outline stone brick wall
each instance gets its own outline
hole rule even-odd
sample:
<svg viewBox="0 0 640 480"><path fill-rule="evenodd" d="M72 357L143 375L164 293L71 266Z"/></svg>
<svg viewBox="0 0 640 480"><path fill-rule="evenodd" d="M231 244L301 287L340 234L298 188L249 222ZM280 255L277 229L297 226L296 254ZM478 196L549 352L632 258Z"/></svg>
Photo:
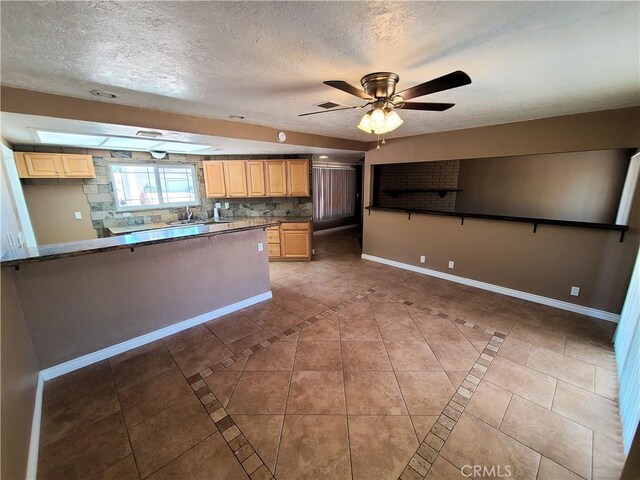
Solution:
<svg viewBox="0 0 640 480"><path fill-rule="evenodd" d="M207 160L241 160L279 158L307 158L299 155L255 155L209 156L174 154L169 153L165 159L156 160L147 152L102 150L75 148L16 145L13 150L24 152L71 153L92 155L97 178L89 179L24 179L23 183L36 185L41 184L77 183L82 184L90 207L93 226L100 238L108 235L108 228L174 221L185 217L185 207L125 212L116 212L112 186L108 170L109 162L128 163L153 163L194 164L197 169L198 175L200 206L190 207L194 218L212 218L215 199L206 197L202 161ZM265 216L312 215L313 211L311 197L307 198L263 198L241 199L218 199L224 208L224 202L230 203L228 209L220 209L220 216L224 218Z"/></svg>
<svg viewBox="0 0 640 480"><path fill-rule="evenodd" d="M457 192L449 192L443 199L435 192L410 192L393 195L386 192L390 190L411 189L436 189L440 188L457 189L460 163L459 159L450 161L388 164L374 166L378 171L379 185L373 185L379 193L378 197L379 201L377 206L393 208L410 208L445 211L450 212L455 211Z"/></svg>

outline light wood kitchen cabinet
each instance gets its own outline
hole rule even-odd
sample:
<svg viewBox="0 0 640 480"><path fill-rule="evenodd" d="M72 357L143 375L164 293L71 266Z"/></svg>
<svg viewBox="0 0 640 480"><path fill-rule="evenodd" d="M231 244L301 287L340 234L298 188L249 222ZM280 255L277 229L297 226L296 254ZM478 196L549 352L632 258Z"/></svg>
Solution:
<svg viewBox="0 0 640 480"><path fill-rule="evenodd" d="M286 161L266 161L267 183L267 196L273 197L280 196L287 196L288 193L287 188L287 176Z"/></svg>
<svg viewBox="0 0 640 480"><path fill-rule="evenodd" d="M310 192L309 181L309 162L306 160L289 160L287 163L288 191L290 196L303 197L308 197Z"/></svg>
<svg viewBox="0 0 640 480"><path fill-rule="evenodd" d="M309 160L235 160L231 161L204 161L203 166L206 197L222 198L281 197L306 197L310 196L309 175Z"/></svg>
<svg viewBox="0 0 640 480"><path fill-rule="evenodd" d="M268 248L270 261L307 261L311 260L312 252L312 230L310 222L297 222L295 223L283 223L278 227L274 227L267 229Z"/></svg>
<svg viewBox="0 0 640 480"><path fill-rule="evenodd" d="M266 196L265 167L265 162L261 161L247 161L247 184L249 197L262 196Z"/></svg>
<svg viewBox="0 0 640 480"><path fill-rule="evenodd" d="M244 198L248 197L246 167L246 162L242 161L232 161L228 162L223 162L225 185L226 187L226 197L239 197Z"/></svg>
<svg viewBox="0 0 640 480"><path fill-rule="evenodd" d="M205 192L207 197L226 197L226 192L224 174L223 163L215 161L203 161L203 167L205 186Z"/></svg>
<svg viewBox="0 0 640 480"><path fill-rule="evenodd" d="M16 152L14 154L19 175L22 178L95 178L95 173L92 155L70 154L40 153Z"/></svg>
<svg viewBox="0 0 640 480"><path fill-rule="evenodd" d="M95 171L93 161L91 155L68 155L61 155L61 160L65 176L67 177L82 178L95 178Z"/></svg>

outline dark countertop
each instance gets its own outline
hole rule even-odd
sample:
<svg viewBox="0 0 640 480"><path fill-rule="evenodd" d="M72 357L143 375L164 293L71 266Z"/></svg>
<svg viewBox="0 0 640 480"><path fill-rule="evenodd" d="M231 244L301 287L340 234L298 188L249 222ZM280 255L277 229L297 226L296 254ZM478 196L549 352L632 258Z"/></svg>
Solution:
<svg viewBox="0 0 640 480"><path fill-rule="evenodd" d="M37 247L16 249L5 252L0 263L2 267L42 261L136 247L184 240L189 238L204 237L270 227L279 225L282 221L275 219L279 217L261 217L231 221L227 223L218 223L171 227L104 238L47 245Z"/></svg>
<svg viewBox="0 0 640 480"><path fill-rule="evenodd" d="M313 217L311 215L307 216L283 216L261 217L235 217L221 218L220 222L233 222L245 220L255 220L259 219L266 220L272 220L283 223L304 223L313 221ZM134 225L123 227L112 227L108 229L112 235L117 235L168 228L169 227L175 228L178 225L170 225L166 223L151 223L149 224ZM215 222L211 219L205 223L202 225L208 225Z"/></svg>

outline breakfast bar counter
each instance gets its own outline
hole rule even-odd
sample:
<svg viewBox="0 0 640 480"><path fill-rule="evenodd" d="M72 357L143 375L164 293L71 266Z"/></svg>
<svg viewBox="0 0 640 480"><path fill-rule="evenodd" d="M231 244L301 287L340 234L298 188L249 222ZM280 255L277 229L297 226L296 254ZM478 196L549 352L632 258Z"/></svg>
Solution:
<svg viewBox="0 0 640 480"><path fill-rule="evenodd" d="M201 237L207 237L255 229L264 229L281 224L281 220L274 218L262 218L236 220L226 223L196 224L192 225L172 227L167 225L165 228L149 230L111 237L47 245L29 248L19 248L7 251L2 257L0 266L17 266L22 264L108 251L179 241L190 238Z"/></svg>

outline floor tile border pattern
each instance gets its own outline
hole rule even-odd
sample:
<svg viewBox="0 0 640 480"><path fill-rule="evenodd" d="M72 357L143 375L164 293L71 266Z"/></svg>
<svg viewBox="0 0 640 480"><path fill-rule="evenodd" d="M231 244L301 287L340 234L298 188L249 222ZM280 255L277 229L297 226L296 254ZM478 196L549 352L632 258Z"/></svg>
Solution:
<svg viewBox="0 0 640 480"><path fill-rule="evenodd" d="M223 370L251 355L312 325L318 321L333 314L349 305L370 295L374 295L431 313L445 319L452 320L450 315L403 299L398 295L381 293L371 288L326 310L244 350L188 378L187 380L239 462L251 480L275 479L273 475L240 430L226 410L216 398L203 379ZM456 319L456 323L485 332L493 336L491 340L459 388L441 414L424 441L416 452L400 477L401 480L424 479L450 432L453 428L495 355L506 336L468 321Z"/></svg>
<svg viewBox="0 0 640 480"><path fill-rule="evenodd" d="M273 479L273 475L268 469L262 460L246 438L241 432L231 417L214 395L203 379L200 372L188 378L187 381L214 423L225 441L248 476L253 480L268 480Z"/></svg>
<svg viewBox="0 0 640 480"><path fill-rule="evenodd" d="M452 430L457 422L506 337L506 335L464 320L455 320L455 323L490 334L492 337L478 359L469 372L456 392L452 397L401 475L399 480L421 480L425 478Z"/></svg>

